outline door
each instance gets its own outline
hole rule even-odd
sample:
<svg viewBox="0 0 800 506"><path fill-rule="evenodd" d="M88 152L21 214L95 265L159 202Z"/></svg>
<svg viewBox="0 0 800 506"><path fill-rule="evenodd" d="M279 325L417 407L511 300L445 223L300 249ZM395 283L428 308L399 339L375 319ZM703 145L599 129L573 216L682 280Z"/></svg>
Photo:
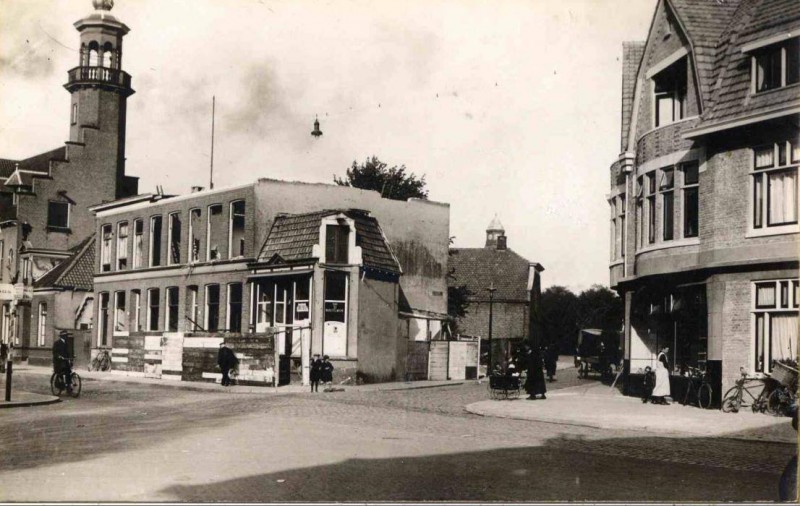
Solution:
<svg viewBox="0 0 800 506"><path fill-rule="evenodd" d="M272 317L273 313L272 298L274 294L274 285L269 282L260 282L255 285L255 299L256 303L255 312L256 317L255 326L257 333L263 333L267 332L268 328L272 326Z"/></svg>
<svg viewBox="0 0 800 506"><path fill-rule="evenodd" d="M323 353L330 356L343 357L347 356L347 308L348 286L348 272L328 271L325 273L324 304L323 349Z"/></svg>

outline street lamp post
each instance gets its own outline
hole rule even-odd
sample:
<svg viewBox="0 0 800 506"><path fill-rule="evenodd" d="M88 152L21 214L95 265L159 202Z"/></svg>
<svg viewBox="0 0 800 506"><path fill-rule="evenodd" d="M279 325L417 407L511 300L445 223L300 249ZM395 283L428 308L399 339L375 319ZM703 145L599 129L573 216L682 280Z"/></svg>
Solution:
<svg viewBox="0 0 800 506"><path fill-rule="evenodd" d="M492 370L492 351L493 319L493 297L496 290L492 282L489 288L485 289L489 292L489 318L488 341L488 351L487 372L487 376L491 374Z"/></svg>

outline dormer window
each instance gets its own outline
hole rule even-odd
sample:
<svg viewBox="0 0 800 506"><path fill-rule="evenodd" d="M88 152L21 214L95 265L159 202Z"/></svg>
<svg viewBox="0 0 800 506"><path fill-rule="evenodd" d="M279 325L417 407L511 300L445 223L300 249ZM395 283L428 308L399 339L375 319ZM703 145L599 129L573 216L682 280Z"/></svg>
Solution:
<svg viewBox="0 0 800 506"><path fill-rule="evenodd" d="M346 224L339 224L335 225L326 225L326 240L325 247L327 263L344 264L348 264L349 242L350 227Z"/></svg>
<svg viewBox="0 0 800 506"><path fill-rule="evenodd" d="M654 111L655 127L663 126L683 119L686 114L687 76L687 59L683 57L653 77L654 95Z"/></svg>
<svg viewBox="0 0 800 506"><path fill-rule="evenodd" d="M752 50L752 92L757 93L788 86L800 82L800 38L796 37L784 43L773 44Z"/></svg>

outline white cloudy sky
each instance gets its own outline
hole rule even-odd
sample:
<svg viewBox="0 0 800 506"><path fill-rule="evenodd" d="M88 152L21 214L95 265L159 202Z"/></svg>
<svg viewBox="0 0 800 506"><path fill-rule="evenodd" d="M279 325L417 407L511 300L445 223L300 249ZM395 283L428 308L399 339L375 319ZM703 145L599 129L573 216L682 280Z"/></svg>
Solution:
<svg viewBox="0 0 800 506"><path fill-rule="evenodd" d="M215 166L217 187L250 182L259 177L328 182L353 162L374 154L391 165L405 164L410 171L426 177L431 199L451 204L451 232L458 247L483 246L485 228L496 212L504 224L511 249L545 266L544 285L562 284L578 290L594 283L608 284L608 167L619 151L621 41L644 39L657 0L382 0L279 1L267 0L117 0L113 13L131 28L124 45L123 68L132 75L136 93L128 101L127 172L140 177L140 191L152 191L158 183L168 192L184 193L194 184L208 185L211 96L217 95ZM0 158L22 158L59 146L68 136L69 100L63 87L67 71L78 64L78 35L71 23L92 11L91 0L0 0ZM324 136L316 139L309 135L315 114L319 115Z"/></svg>

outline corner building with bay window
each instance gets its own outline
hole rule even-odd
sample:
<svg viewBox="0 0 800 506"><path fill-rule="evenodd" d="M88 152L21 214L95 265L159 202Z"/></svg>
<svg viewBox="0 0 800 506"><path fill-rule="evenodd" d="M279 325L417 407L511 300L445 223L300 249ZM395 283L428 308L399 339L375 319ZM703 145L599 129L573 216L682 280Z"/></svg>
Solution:
<svg viewBox="0 0 800 506"><path fill-rule="evenodd" d="M691 366L708 372L717 399L739 377L741 367L753 375L769 374L776 359L797 359L798 309L798 166L800 162L800 3L790 0L739 0L717 1L661 0L656 7L647 40L623 44L621 153L610 170L611 284L625 300L625 374L627 392L638 394L644 367L653 366L659 350L668 346L674 396L685 392L685 375Z"/></svg>
<svg viewBox="0 0 800 506"><path fill-rule="evenodd" d="M311 354L329 354L335 367L335 380L388 381L405 378L410 329L433 318L446 322L447 307L445 278L449 239L449 205L421 200L398 201L381 198L377 192L325 184L311 184L262 179L253 184L173 196L144 194L95 206L97 240L94 285L97 315L93 348L110 350L113 368L129 374L141 374L174 379L210 379L216 366L211 351L193 357L185 350L216 347L221 340L273 335L278 384L300 381ZM169 363L167 356L177 341L177 359Z"/></svg>

